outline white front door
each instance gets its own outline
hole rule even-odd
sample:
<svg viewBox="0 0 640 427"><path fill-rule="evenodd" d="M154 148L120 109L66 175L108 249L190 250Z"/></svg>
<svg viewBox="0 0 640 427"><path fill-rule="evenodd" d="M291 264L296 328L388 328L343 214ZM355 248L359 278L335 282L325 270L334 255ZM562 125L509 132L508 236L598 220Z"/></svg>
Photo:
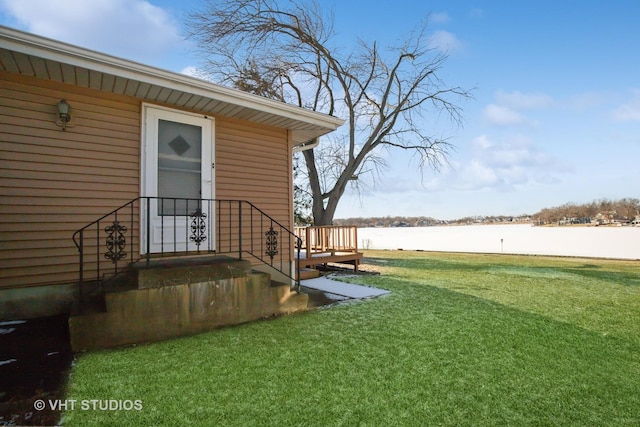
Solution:
<svg viewBox="0 0 640 427"><path fill-rule="evenodd" d="M211 217L215 212L213 202L206 201L214 198L214 122L212 118L146 105L143 108L144 125L143 130L142 169L142 196L152 197L149 202L147 211L147 201L142 198L141 209L141 253L162 253L193 251L215 251L214 230L215 220Z"/></svg>

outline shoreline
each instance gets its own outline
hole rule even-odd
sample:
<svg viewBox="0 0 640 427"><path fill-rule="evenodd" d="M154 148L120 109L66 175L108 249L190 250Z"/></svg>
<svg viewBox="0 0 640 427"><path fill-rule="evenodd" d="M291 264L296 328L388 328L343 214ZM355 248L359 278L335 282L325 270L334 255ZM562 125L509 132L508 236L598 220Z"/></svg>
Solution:
<svg viewBox="0 0 640 427"><path fill-rule="evenodd" d="M592 260L597 260L623 262L640 262L640 258L635 259L631 258L615 258L592 256L566 255L529 254L521 253L510 253L488 252L474 252L452 251L432 250L396 248L398 249L363 249L366 251L400 252L432 253L435 254L458 254L481 255L506 256L525 257L542 257L579 260L579 259Z"/></svg>
<svg viewBox="0 0 640 427"><path fill-rule="evenodd" d="M640 228L640 224L633 225L620 223L606 224L541 224L541 225L530 222L513 222L511 223L474 223L460 224L456 223L452 224L439 224L419 226L410 225L408 226L384 226L376 227L356 225L358 229L366 228L377 229L398 229L425 228L448 227L486 226L523 226L555 228L630 228L628 229Z"/></svg>

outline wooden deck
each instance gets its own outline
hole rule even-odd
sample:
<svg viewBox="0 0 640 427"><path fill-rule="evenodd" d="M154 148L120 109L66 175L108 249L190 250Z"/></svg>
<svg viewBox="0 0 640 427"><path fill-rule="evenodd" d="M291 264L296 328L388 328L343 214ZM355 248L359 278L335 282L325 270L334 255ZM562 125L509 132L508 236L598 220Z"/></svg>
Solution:
<svg viewBox="0 0 640 427"><path fill-rule="evenodd" d="M360 261L363 257L362 253L358 252L357 239L357 227L353 226L312 226L308 227L295 227L295 234L302 239L302 248L298 262L301 268L314 268L319 265L325 265L331 263L354 265L354 271L358 271Z"/></svg>

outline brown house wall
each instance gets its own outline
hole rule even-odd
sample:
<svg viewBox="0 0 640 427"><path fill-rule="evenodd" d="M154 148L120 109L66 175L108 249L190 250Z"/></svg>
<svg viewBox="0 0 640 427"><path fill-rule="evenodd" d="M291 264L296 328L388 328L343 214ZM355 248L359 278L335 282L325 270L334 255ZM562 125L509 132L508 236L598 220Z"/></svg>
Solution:
<svg viewBox="0 0 640 427"><path fill-rule="evenodd" d="M292 197L290 163L291 154L289 144L283 143L287 138L287 131L283 129L265 127L238 120L226 118L216 118L216 199L238 199L250 201L284 224L289 224L290 216L289 208Z"/></svg>
<svg viewBox="0 0 640 427"><path fill-rule="evenodd" d="M8 73L0 71L0 288L5 288L73 282L77 280L78 258L71 236L76 230L113 209L140 195L140 154L141 100ZM216 157L216 198L247 199L283 223L291 228L291 154L287 130L216 116L215 129ZM64 132L55 123L57 101L64 98L70 103L73 127Z"/></svg>

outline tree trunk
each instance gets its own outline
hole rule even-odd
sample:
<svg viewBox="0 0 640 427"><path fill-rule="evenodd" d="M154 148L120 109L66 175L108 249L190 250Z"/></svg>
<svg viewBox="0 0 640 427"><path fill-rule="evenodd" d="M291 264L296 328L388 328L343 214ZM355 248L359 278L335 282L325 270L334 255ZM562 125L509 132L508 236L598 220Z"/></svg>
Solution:
<svg viewBox="0 0 640 427"><path fill-rule="evenodd" d="M314 225L327 225L322 222L323 220L324 207L321 187L320 184L319 177L315 162L315 154L314 149L304 150L303 153L308 174L308 178L312 196L312 212Z"/></svg>
<svg viewBox="0 0 640 427"><path fill-rule="evenodd" d="M328 195L324 195L321 188L319 174L316 166L314 148L303 152L304 157L307 168L309 183L313 199L312 210L314 225L318 226L323 225L332 225L335 213L338 203L344 192L346 187L346 180L342 179L338 180L334 187ZM327 204L323 203L327 198Z"/></svg>

